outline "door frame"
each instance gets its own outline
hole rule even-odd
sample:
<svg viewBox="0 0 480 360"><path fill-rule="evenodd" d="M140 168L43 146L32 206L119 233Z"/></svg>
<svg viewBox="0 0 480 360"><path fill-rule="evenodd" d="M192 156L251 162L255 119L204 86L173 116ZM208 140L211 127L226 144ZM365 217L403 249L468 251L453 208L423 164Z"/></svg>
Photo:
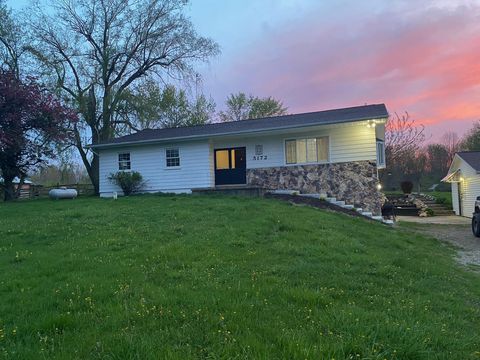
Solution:
<svg viewBox="0 0 480 360"><path fill-rule="evenodd" d="M462 190L462 181L458 181L457 184L458 203L459 205L459 216L463 216L463 209Z"/></svg>
<svg viewBox="0 0 480 360"><path fill-rule="evenodd" d="M213 148L214 160L214 185L217 186L232 186L245 185L247 184L246 180L246 176L247 160L246 155L247 153L246 146L236 146L232 147ZM230 168L231 166L231 150L236 150L241 148L244 152L244 158L245 156L243 171L244 169L245 177L244 182L242 182L231 184L217 184L217 170L217 160L216 162L217 156L217 151L223 151L228 150L229 154L228 158L229 164L229 169L222 169L226 171L230 171L235 170Z"/></svg>

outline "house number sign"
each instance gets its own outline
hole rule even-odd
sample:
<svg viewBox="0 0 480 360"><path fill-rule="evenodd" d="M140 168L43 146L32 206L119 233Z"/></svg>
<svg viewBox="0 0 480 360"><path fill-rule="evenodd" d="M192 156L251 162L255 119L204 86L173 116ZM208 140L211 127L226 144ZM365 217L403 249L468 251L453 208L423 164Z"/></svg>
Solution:
<svg viewBox="0 0 480 360"><path fill-rule="evenodd" d="M268 156L263 154L263 145L255 145L255 154L252 159L252 160L256 161L261 160L267 160Z"/></svg>

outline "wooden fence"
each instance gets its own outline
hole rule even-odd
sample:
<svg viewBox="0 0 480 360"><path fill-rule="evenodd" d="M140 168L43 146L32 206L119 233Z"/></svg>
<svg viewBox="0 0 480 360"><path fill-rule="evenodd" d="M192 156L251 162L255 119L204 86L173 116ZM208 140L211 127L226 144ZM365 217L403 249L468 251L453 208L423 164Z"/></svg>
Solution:
<svg viewBox="0 0 480 360"><path fill-rule="evenodd" d="M78 191L78 196L89 196L94 195L94 188L92 184L58 184L55 186L51 186L33 185L30 190L29 195L30 198L47 197L49 192L51 189L62 188L74 189Z"/></svg>
<svg viewBox="0 0 480 360"><path fill-rule="evenodd" d="M76 189L78 193L78 196L89 196L94 195L94 188L92 184L58 184L54 186L32 185L29 184L29 186L24 186L20 191L19 199L27 199L44 198L48 197L48 194L51 189L66 187L64 188ZM0 191L0 201L4 200L3 199L3 193L4 192Z"/></svg>

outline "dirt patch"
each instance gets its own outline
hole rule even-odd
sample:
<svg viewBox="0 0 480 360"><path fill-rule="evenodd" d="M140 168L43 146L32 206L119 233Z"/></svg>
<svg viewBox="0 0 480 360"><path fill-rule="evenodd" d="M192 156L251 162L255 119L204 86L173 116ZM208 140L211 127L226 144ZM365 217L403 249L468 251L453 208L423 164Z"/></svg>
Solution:
<svg viewBox="0 0 480 360"><path fill-rule="evenodd" d="M458 248L457 257L458 262L463 265L472 265L480 267L480 238L476 238L472 233L471 228L469 224L455 225L451 224L447 225L435 224L418 224L411 224L409 227L413 230L451 244Z"/></svg>

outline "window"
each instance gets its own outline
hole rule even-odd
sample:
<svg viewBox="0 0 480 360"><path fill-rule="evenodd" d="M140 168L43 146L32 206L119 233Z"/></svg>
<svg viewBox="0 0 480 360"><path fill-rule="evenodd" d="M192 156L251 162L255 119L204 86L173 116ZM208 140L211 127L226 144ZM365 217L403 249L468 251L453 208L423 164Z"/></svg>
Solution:
<svg viewBox="0 0 480 360"><path fill-rule="evenodd" d="M255 155L263 155L263 145L255 145Z"/></svg>
<svg viewBox="0 0 480 360"><path fill-rule="evenodd" d="M169 167L178 167L180 166L180 162L179 149L177 148L169 148L171 149L166 149L166 166Z"/></svg>
<svg viewBox="0 0 480 360"><path fill-rule="evenodd" d="M328 137L320 137L318 138L311 138L288 140L285 143L285 148L286 164L294 164L324 162L328 162L329 152L329 142Z"/></svg>
<svg viewBox="0 0 480 360"><path fill-rule="evenodd" d="M377 139L377 144L376 142L377 150L377 167L385 167L385 150L384 141L382 140Z"/></svg>
<svg viewBox="0 0 480 360"><path fill-rule="evenodd" d="M118 162L119 170L121 171L130 170L131 168L130 153L122 153L118 154Z"/></svg>
<svg viewBox="0 0 480 360"><path fill-rule="evenodd" d="M229 159L229 150L217 150L215 154L216 154L216 169L219 170L223 170L228 169L230 168Z"/></svg>

